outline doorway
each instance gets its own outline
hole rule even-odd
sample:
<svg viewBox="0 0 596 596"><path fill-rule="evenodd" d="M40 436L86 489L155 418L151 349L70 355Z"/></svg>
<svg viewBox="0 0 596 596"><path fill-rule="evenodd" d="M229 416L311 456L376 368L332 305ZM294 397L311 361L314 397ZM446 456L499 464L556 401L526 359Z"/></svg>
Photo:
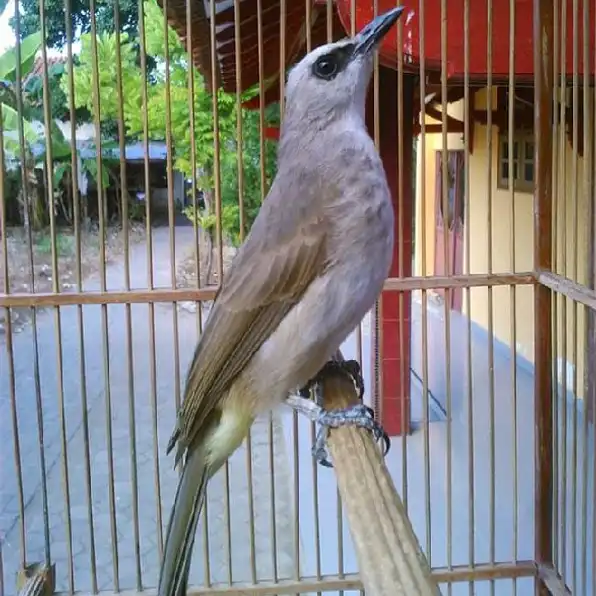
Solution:
<svg viewBox="0 0 596 596"><path fill-rule="evenodd" d="M464 150L450 150L446 152L447 166L447 214L444 213L442 164L443 152L439 150L436 154L435 191L435 206L436 222L434 267L436 276L450 276L463 274L463 256L465 221L465 201ZM461 313L462 307L462 288L451 289L449 307ZM436 292L444 302L446 293L444 289L440 289Z"/></svg>

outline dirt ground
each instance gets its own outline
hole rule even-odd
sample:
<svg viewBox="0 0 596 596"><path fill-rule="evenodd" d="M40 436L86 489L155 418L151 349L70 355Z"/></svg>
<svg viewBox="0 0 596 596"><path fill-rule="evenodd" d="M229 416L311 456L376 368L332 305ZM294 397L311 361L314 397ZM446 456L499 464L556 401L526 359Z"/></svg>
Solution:
<svg viewBox="0 0 596 596"><path fill-rule="evenodd" d="M24 228L8 228L6 237L8 268L8 290L12 293L31 293L31 270L27 236ZM52 245L49 231L32 233L32 246L34 281L34 293L53 292ZM77 261L75 236L73 230L58 230L56 237L56 244L58 252L58 274L60 291L69 291L77 286ZM81 270L83 279L99 270L100 264L99 256L100 238L97 228L81 232ZM123 254L125 246L124 236L121 227L109 227L106 233L105 246L106 265ZM14 332L18 332L30 318L30 309L11 309L11 319ZM129 246L144 239L145 235L144 225L139 223L129 226ZM0 292L6 292L7 278L4 268L3 242L0 242ZM0 310L0 334L6 330L6 310Z"/></svg>
<svg viewBox="0 0 596 596"><path fill-rule="evenodd" d="M177 287L190 288L197 286L197 276L196 257L193 250L191 248L186 255L180 260L177 266ZM213 261L211 274L207 280L204 273L206 270L206 263L205 246L201 243L199 256L201 264L200 271L201 274L200 287L207 285L218 285L218 253L217 249L213 250ZM238 249L231 246L224 246L223 251L223 270L226 271Z"/></svg>

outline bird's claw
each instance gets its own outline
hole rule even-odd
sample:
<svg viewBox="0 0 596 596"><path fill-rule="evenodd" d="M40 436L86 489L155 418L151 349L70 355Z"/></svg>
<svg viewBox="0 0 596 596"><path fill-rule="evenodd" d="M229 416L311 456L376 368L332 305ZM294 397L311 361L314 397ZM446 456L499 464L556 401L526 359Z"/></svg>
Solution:
<svg viewBox="0 0 596 596"><path fill-rule="evenodd" d="M333 467L328 458L328 450L326 444L328 435L330 429L350 425L370 430L373 434L375 441L383 440L384 445L383 456L387 454L391 445L389 437L380 424L374 420L374 413L372 409L363 404L357 404L341 410L326 411L322 409L318 417L317 421L320 426L315 443L313 447L313 455L322 466L329 467Z"/></svg>
<svg viewBox="0 0 596 596"><path fill-rule="evenodd" d="M322 377L332 371L340 371L348 375L356 386L360 400L362 400L364 389L364 383L360 371L360 366L356 360L340 361L331 360L327 363L314 379L298 392L300 396L292 396L288 401L291 406L319 424L319 429L313 450L313 455L320 464L326 467L333 467L329 461L326 443L330 429L350 425L368 429L372 432L376 441L383 440L384 444L384 456L389 452L391 442L388 436L379 423L374 420L374 410L363 404L357 404L341 410L327 411L323 408L323 398ZM314 400L308 398L312 391Z"/></svg>

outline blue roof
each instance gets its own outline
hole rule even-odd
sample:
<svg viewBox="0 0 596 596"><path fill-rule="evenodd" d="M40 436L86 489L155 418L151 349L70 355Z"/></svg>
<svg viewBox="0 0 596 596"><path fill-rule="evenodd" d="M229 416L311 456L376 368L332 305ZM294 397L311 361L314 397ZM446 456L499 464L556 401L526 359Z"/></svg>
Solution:
<svg viewBox="0 0 596 596"><path fill-rule="evenodd" d="M125 159L128 161L142 161L145 157L145 142L137 142L125 145ZM167 156L167 146L165 142L149 141L148 151L150 160L165 160ZM77 142L77 148L81 157L86 159L95 157L96 154L94 141ZM102 148L103 155L112 157L115 159L120 159L120 150L118 146L114 148Z"/></svg>
<svg viewBox="0 0 596 596"><path fill-rule="evenodd" d="M127 161L143 161L145 156L145 143L141 141L139 142L131 143L125 146L125 157ZM167 146L165 142L149 141L149 160L165 160L167 157ZM90 140L77 141L77 151L80 157L84 159L94 158L96 154L95 140L89 139ZM105 157L110 157L114 159L120 159L120 151L119 147L113 147L112 141L109 148L102 144L102 155ZM30 147L34 156L39 157L45 152L45 143L40 142Z"/></svg>

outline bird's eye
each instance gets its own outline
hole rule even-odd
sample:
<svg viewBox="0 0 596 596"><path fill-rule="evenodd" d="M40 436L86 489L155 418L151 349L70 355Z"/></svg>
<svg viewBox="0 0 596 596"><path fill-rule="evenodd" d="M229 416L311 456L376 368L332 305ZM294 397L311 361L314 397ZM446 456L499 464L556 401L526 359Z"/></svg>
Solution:
<svg viewBox="0 0 596 596"><path fill-rule="evenodd" d="M338 70L338 63L336 59L333 55L328 55L320 57L315 63L314 66L314 74L319 78L326 80L330 80L337 74Z"/></svg>

